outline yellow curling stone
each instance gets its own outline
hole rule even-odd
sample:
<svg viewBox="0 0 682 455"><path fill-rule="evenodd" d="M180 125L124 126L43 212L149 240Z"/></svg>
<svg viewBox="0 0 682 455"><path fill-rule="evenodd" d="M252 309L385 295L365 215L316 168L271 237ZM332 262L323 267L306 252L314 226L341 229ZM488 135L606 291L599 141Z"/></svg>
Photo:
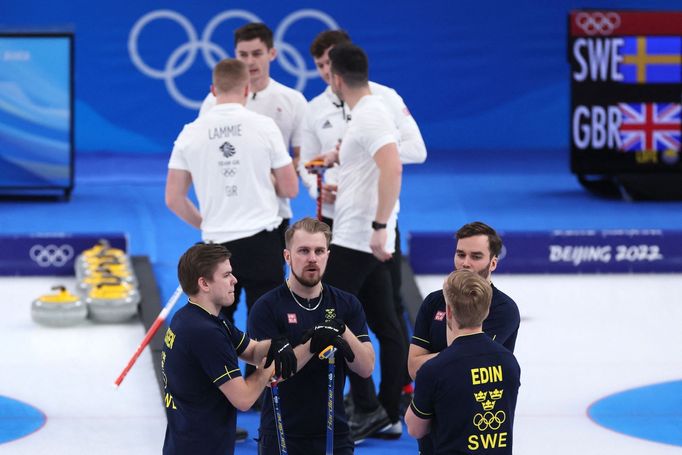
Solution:
<svg viewBox="0 0 682 455"><path fill-rule="evenodd" d="M130 268L124 264L105 262L98 266L89 268L84 270L79 274L77 272L77 279L79 282L79 287L78 292L82 294L81 289L89 289L92 283L98 281L99 277L111 276L120 278L120 279L136 288L138 283L135 275L131 268Z"/></svg>
<svg viewBox="0 0 682 455"><path fill-rule="evenodd" d="M91 319L100 322L114 323L127 321L137 313L140 297L139 292L128 284L118 279L112 282L102 282L92 287L89 292L85 300Z"/></svg>
<svg viewBox="0 0 682 455"><path fill-rule="evenodd" d="M120 256L106 254L104 255L98 255L85 258L79 256L75 263L75 272L78 279L89 270L92 270L97 268L104 264L121 265L131 270L133 268L130 260L126 255Z"/></svg>
<svg viewBox="0 0 682 455"><path fill-rule="evenodd" d="M57 293L43 295L32 302L31 313L32 319L38 323L49 326L57 326L62 327L75 325L85 320L87 316L87 308L84 302L77 296L71 293L63 286L56 286L52 288Z"/></svg>

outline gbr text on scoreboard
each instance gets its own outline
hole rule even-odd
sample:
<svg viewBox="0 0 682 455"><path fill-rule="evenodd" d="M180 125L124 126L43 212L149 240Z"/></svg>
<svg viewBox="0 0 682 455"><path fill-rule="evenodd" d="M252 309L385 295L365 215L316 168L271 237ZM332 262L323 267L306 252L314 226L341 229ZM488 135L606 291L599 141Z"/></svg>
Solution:
<svg viewBox="0 0 682 455"><path fill-rule="evenodd" d="M620 81L624 79L619 67L623 60L623 56L619 51L624 43L623 38L577 38L574 43L572 49L572 54L578 68L572 72L573 81L578 82L590 81L595 82ZM572 117L572 136L574 145L580 149L593 148L621 148L620 133L620 126L622 122L621 112L617 105L576 105Z"/></svg>

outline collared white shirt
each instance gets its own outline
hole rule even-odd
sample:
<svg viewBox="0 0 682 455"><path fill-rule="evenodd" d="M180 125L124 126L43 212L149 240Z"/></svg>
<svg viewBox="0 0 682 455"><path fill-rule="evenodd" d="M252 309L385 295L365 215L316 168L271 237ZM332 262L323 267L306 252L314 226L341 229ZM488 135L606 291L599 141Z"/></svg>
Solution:
<svg viewBox="0 0 682 455"><path fill-rule="evenodd" d="M280 131L272 119L246 109L241 104L228 103L215 105L194 121L185 126L175 142L168 168L188 171L191 175L202 218L202 239L206 242L221 243L251 236L263 230L271 230L280 225L282 219L278 214L277 198L270 171L286 166L292 161L284 145Z"/></svg>
<svg viewBox="0 0 682 455"><path fill-rule="evenodd" d="M379 169L374 160L374 154L382 147L390 143L398 144L399 133L382 99L375 95L368 95L361 98L351 112L352 118L344 135L339 152L338 181L338 189L335 207L332 243L355 250L371 253L370 242L372 231L371 224L375 217L378 204L378 189ZM387 223L387 239L385 250L391 253L395 250L395 232L397 209L397 203Z"/></svg>
<svg viewBox="0 0 682 455"><path fill-rule="evenodd" d="M249 93L246 105L247 109L269 117L274 120L280 131L287 149L301 146L301 129L307 106L307 102L301 93L282 84L270 78L267 87L261 91ZM292 218L292 213L289 198L279 198L279 213L282 218ZM209 93L203 102L199 113L199 117L217 103L215 96Z"/></svg>

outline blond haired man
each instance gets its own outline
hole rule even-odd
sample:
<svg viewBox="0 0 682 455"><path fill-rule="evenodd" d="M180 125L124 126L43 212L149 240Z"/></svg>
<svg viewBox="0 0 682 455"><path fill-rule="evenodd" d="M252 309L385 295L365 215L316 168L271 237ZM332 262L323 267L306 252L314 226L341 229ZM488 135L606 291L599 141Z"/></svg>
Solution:
<svg viewBox="0 0 682 455"><path fill-rule="evenodd" d="M463 269L451 273L444 282L443 291L446 302L446 321L452 336L448 347L422 365L416 375L414 398L405 416L409 434L418 439L432 433L434 453L481 453L512 454L512 440L514 414L520 380L520 368L513 354L483 332L482 325L489 312L492 298L492 289L490 283L474 271Z"/></svg>

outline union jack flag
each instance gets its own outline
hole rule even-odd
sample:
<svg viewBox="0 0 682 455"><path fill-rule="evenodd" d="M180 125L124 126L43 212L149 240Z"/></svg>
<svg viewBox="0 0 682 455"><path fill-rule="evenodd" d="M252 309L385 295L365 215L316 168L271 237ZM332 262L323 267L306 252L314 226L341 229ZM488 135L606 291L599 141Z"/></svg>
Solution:
<svg viewBox="0 0 682 455"><path fill-rule="evenodd" d="M677 103L618 103L622 116L622 121L620 127L621 150L626 152L633 151L653 151L680 150L681 128L681 105Z"/></svg>

